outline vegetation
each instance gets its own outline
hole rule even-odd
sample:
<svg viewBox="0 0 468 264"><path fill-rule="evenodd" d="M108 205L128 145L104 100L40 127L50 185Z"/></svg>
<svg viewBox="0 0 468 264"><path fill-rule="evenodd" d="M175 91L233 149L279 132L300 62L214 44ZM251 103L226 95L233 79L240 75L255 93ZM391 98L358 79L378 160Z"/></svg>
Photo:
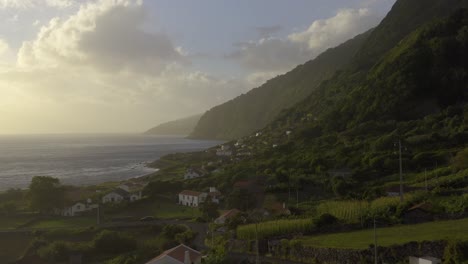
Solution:
<svg viewBox="0 0 468 264"><path fill-rule="evenodd" d="M256 224L250 224L246 225L238 226L237 231L237 236L242 239L252 240L256 239L256 234L258 234L258 238L262 238L275 236L289 234L307 233L312 231L315 228L311 219L285 219L283 220L278 220L263 222Z"/></svg>
<svg viewBox="0 0 468 264"><path fill-rule="evenodd" d="M260 87L253 89L247 93L225 103L215 107L205 113L200 119L191 136L197 138L222 139L233 139L246 136L262 128L275 119L282 110L291 107L309 95L323 81L329 78L337 71L341 69L347 64L369 34L368 32L354 38L335 48L330 49L320 55L315 59L298 66L287 74L276 77L268 81Z"/></svg>
<svg viewBox="0 0 468 264"><path fill-rule="evenodd" d="M468 219L447 221L433 222L414 225L408 225L392 227L382 228L377 229L378 246L388 246L396 244L403 244L413 241L454 240L458 239L464 241L468 240L468 235L465 231L468 227ZM321 235L310 236L300 239L305 246L318 247L343 248L363 249L367 248L374 243L373 229L368 230Z"/></svg>
<svg viewBox="0 0 468 264"><path fill-rule="evenodd" d="M30 202L31 208L37 210L42 213L51 213L54 208L59 208L63 207L65 201L64 190L60 183L59 179L51 177L45 176L34 176L29 187L29 191L28 195Z"/></svg>

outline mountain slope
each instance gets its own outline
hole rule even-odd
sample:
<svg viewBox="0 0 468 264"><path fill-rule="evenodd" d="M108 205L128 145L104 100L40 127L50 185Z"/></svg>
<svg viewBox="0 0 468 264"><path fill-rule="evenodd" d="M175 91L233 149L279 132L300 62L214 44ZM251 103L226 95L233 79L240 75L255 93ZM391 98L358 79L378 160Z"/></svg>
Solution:
<svg viewBox="0 0 468 264"><path fill-rule="evenodd" d="M449 16L455 10L459 8L467 8L468 4L466 0L399 0L394 5L391 10L376 29L372 33L363 45L353 60L353 66L360 68L369 68L387 51L392 48L404 37L423 24L433 19Z"/></svg>
<svg viewBox="0 0 468 264"><path fill-rule="evenodd" d="M172 121L160 124L157 126L152 128L145 132L145 134L160 135L189 135L193 130L202 115L202 114L192 116Z"/></svg>
<svg viewBox="0 0 468 264"><path fill-rule="evenodd" d="M281 111L294 105L310 94L322 81L327 79L349 62L371 31L369 31L352 39L335 48L329 49L315 59L297 67L291 71L284 75L279 76L268 81L261 86L252 90L245 94L225 103L215 107L205 113L201 118L190 137L199 138L222 139L231 139L244 136L264 127L265 125L274 120Z"/></svg>
<svg viewBox="0 0 468 264"><path fill-rule="evenodd" d="M262 167L258 164L268 164L269 169L293 168L307 174L323 174L328 169L345 167L353 169L356 181L377 180L397 171L398 165L394 152L394 143L401 140L408 149L403 155L405 170L423 170L428 167L449 165L454 155L468 145L468 11L462 8L446 19L436 19L429 23L421 26L400 41L391 49L385 52L369 70L349 69L338 74L324 83L305 100L296 106L281 113L279 118L264 129L260 137L246 138L244 144L254 146L259 154L256 159L251 159L259 171ZM293 131L286 135L284 131ZM271 148L274 143L277 147Z"/></svg>

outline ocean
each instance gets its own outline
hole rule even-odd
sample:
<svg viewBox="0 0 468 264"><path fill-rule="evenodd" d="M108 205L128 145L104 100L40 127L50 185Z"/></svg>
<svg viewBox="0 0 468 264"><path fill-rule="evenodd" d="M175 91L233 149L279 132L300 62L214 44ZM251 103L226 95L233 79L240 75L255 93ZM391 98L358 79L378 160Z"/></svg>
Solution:
<svg viewBox="0 0 468 264"><path fill-rule="evenodd" d="M156 170L145 166L146 164L155 160L164 155L179 152L191 152L206 149L221 143L220 141L198 140L192 140L174 136L158 136L134 134L66 134L62 135L0 135L0 191L12 188L27 188L33 176L52 176L60 179L62 184L81 185L88 185L111 181L117 181L145 175L153 172Z"/></svg>

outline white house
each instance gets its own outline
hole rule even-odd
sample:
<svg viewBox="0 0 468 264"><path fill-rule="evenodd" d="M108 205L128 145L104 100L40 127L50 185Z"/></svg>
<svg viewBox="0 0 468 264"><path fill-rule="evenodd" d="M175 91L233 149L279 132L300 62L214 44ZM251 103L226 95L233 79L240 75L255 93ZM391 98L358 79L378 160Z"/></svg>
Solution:
<svg viewBox="0 0 468 264"><path fill-rule="evenodd" d="M214 187L209 187L209 191L208 196L210 196L210 197L212 201L212 202L217 203L219 204L222 194Z"/></svg>
<svg viewBox="0 0 468 264"><path fill-rule="evenodd" d="M124 188L128 185L120 185L120 186L111 192L107 194L102 197L102 202L105 203L119 203L123 201L128 201L132 202L133 201L140 200L142 197L142 190L126 191L128 190L126 189L131 190L130 188Z"/></svg>
<svg viewBox="0 0 468 264"><path fill-rule="evenodd" d="M198 207L200 204L204 202L207 197L207 193L203 192L198 192L189 190L185 190L180 193L179 194L179 204L186 206L194 207Z"/></svg>
<svg viewBox="0 0 468 264"><path fill-rule="evenodd" d="M102 197L102 202L105 203L118 203L123 201L128 200L130 193L120 188L118 188L107 194Z"/></svg>
<svg viewBox="0 0 468 264"><path fill-rule="evenodd" d="M202 171L194 169L195 168L189 168L184 175L184 179L186 180L189 179L198 178L204 176L204 173Z"/></svg>
<svg viewBox="0 0 468 264"><path fill-rule="evenodd" d="M93 204L91 200L89 198L87 202L83 201L76 202L72 204L61 209L59 209L55 210L56 214L58 214L62 216L75 216L87 211L90 211L94 209L98 208L98 204Z"/></svg>
<svg viewBox="0 0 468 264"><path fill-rule="evenodd" d="M431 257L409 257L409 263L412 264L438 264L442 263L440 259L435 258Z"/></svg>
<svg viewBox="0 0 468 264"><path fill-rule="evenodd" d="M200 264L201 262L202 256L201 252L195 250L185 245L182 244L178 246L165 251L161 254L155 258L145 264Z"/></svg>

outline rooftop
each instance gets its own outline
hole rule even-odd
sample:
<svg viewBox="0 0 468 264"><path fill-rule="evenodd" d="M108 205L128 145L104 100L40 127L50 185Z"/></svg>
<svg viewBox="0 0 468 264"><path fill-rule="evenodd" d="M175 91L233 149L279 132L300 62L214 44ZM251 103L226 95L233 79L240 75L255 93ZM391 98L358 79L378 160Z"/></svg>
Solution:
<svg viewBox="0 0 468 264"><path fill-rule="evenodd" d="M180 262L180 263L184 263L185 252L188 251L190 256L190 259L193 261L198 259L201 258L202 254L200 252L193 249L183 244L180 244L180 245L165 251L161 254L155 258L146 263L147 264L151 264L155 263L159 260L165 256L169 256L174 259Z"/></svg>
<svg viewBox="0 0 468 264"><path fill-rule="evenodd" d="M180 193L180 194L185 195L194 196L198 196L202 194L202 192L193 191L189 190L185 190L181 192Z"/></svg>

